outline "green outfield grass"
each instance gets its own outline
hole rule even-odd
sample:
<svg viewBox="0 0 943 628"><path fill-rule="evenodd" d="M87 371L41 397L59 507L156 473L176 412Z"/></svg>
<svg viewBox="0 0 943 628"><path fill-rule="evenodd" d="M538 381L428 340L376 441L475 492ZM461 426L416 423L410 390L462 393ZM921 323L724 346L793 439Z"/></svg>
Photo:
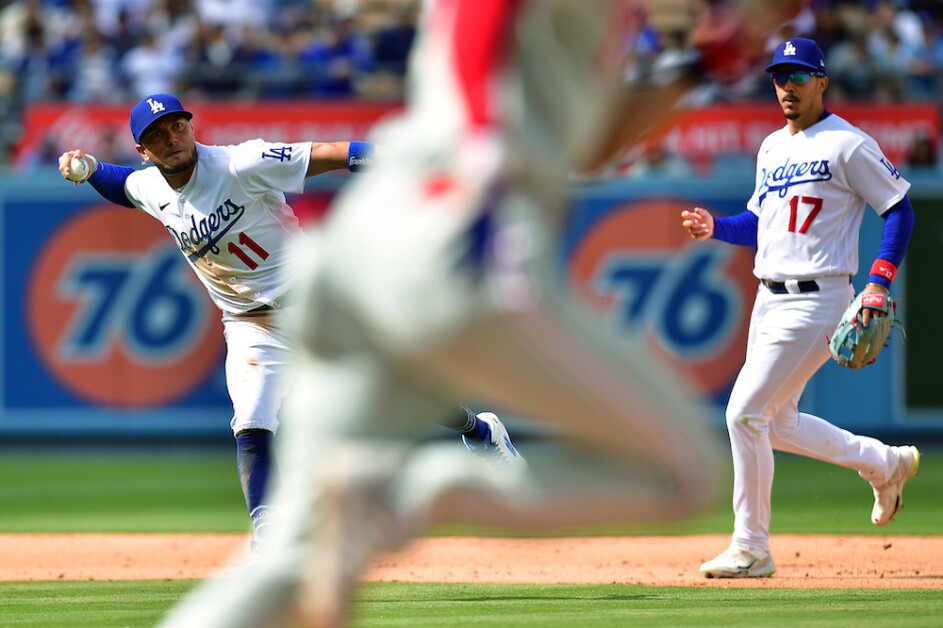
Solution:
<svg viewBox="0 0 943 628"><path fill-rule="evenodd" d="M0 460L0 532L243 532L248 530L248 516L238 481L234 448L231 455L215 451L171 455L125 451L120 453L101 452L95 455L32 453L28 455L8 452Z"/></svg>
<svg viewBox="0 0 943 628"><path fill-rule="evenodd" d="M938 626L943 596L940 591L925 590L823 589L790 590L780 589L739 589L652 587L637 585L578 586L574 585L504 585L369 583L359 589L352 626L361 628L380 627L433 628L443 626L505 627L510 626L542 627L691 626L820 626L824 627L897 626L909 627ZM194 582L190 581L143 581L135 582L74 582L6 583L0 590L0 626L67 628L151 627Z"/></svg>
<svg viewBox="0 0 943 628"><path fill-rule="evenodd" d="M824 626L938 626L943 615L943 591L924 590L669 588L634 585L577 586L368 583L360 587L354 626L554 626L701 626L705 625ZM120 455L104 452L94 456L7 453L0 456L0 532L200 532L246 532L248 522L231 455L217 452L168 455L126 452ZM880 534L939 534L943 513L943 469L940 451L925 447L919 477L906 486L906 508L889 528L870 526L871 489L853 472L789 455L778 455L774 497L773 533ZM0 582L0 627L151 627L195 583L191 581L156 581L134 582L85 581L81 582ZM667 526L622 526L579 533L636 534L730 533L729 486L713 511L691 521ZM436 533L474 534L495 532L450 526Z"/></svg>
<svg viewBox="0 0 943 628"><path fill-rule="evenodd" d="M0 459L0 532L246 532L248 519L236 475L234 456L218 452L182 455L134 454L83 456L5 453ZM871 488L852 471L808 459L779 454L773 492L773 533L879 534L939 534L943 517L943 450L925 448L918 477L906 485L906 508L889 528L876 528L868 522L872 501ZM671 525L610 527L578 532L610 534L677 534L730 532L733 518L730 506L732 478L714 508L695 519ZM452 526L434 529L435 534L480 534L480 529Z"/></svg>

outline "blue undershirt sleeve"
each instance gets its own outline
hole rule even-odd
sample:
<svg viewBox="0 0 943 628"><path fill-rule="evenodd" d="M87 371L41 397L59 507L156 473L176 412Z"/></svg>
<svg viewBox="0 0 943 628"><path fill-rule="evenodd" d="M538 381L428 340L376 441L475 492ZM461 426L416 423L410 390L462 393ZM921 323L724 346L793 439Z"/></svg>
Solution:
<svg viewBox="0 0 943 628"><path fill-rule="evenodd" d="M131 208L136 207L128 198L125 192L124 185L127 178L135 169L103 162L99 162L98 167L88 180L94 189L105 199L115 204Z"/></svg>
<svg viewBox="0 0 943 628"><path fill-rule="evenodd" d="M714 231L712 238L733 244L755 246L757 245L758 223L758 216L751 211L747 210L733 216L727 217L714 217Z"/></svg>
<svg viewBox="0 0 943 628"><path fill-rule="evenodd" d="M898 268L901 264L914 226L915 216L909 199L905 196L902 200L885 212L882 216L885 222L883 231L881 244L877 258L889 262ZM892 281L884 276L877 274L870 274L868 282L877 283L889 288Z"/></svg>

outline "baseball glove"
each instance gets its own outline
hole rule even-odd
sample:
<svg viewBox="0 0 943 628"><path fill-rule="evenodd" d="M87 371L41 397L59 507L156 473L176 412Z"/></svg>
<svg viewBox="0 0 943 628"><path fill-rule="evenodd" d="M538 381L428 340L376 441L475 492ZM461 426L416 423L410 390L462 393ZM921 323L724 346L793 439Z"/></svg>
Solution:
<svg viewBox="0 0 943 628"><path fill-rule="evenodd" d="M895 323L904 338L905 336L902 324L895 318L897 302L881 292L863 291L854 298L846 309L831 338L827 338L831 355L836 362L851 369L857 369L874 362L882 349L886 345L888 336ZM862 318L862 310L866 307L885 314L882 316L871 316L867 327L863 327Z"/></svg>

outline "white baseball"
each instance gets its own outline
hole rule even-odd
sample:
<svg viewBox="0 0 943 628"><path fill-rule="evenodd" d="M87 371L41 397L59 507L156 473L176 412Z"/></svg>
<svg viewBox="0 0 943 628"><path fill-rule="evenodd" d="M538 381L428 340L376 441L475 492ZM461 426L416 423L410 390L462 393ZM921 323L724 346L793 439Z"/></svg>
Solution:
<svg viewBox="0 0 943 628"><path fill-rule="evenodd" d="M68 179L74 181L82 181L88 176L88 165L86 160L75 157L73 157L70 162L69 173L67 176Z"/></svg>

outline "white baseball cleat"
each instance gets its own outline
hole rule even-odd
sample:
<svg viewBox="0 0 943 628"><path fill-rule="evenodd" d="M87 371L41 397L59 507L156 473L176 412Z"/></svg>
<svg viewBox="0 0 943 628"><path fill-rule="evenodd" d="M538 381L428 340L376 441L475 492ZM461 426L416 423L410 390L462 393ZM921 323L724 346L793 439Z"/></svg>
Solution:
<svg viewBox="0 0 943 628"><path fill-rule="evenodd" d="M917 475L920 459L920 451L914 446L898 446L894 448L898 455L898 462L897 467L889 480L883 485L872 484L875 500L871 515L872 523L877 526L884 526L892 521L903 506L902 495L902 489L906 481Z"/></svg>
<svg viewBox="0 0 943 628"><path fill-rule="evenodd" d="M462 439L467 448L486 459L517 471L523 471L528 465L511 442L506 428L495 414L490 412L484 412L476 415L478 420L488 425L490 436L481 443L470 441L463 435Z"/></svg>
<svg viewBox="0 0 943 628"><path fill-rule="evenodd" d="M756 578L772 576L776 571L773 559L770 553L758 550L749 549L738 545L731 545L729 548L713 559L700 565L700 573L707 578Z"/></svg>

